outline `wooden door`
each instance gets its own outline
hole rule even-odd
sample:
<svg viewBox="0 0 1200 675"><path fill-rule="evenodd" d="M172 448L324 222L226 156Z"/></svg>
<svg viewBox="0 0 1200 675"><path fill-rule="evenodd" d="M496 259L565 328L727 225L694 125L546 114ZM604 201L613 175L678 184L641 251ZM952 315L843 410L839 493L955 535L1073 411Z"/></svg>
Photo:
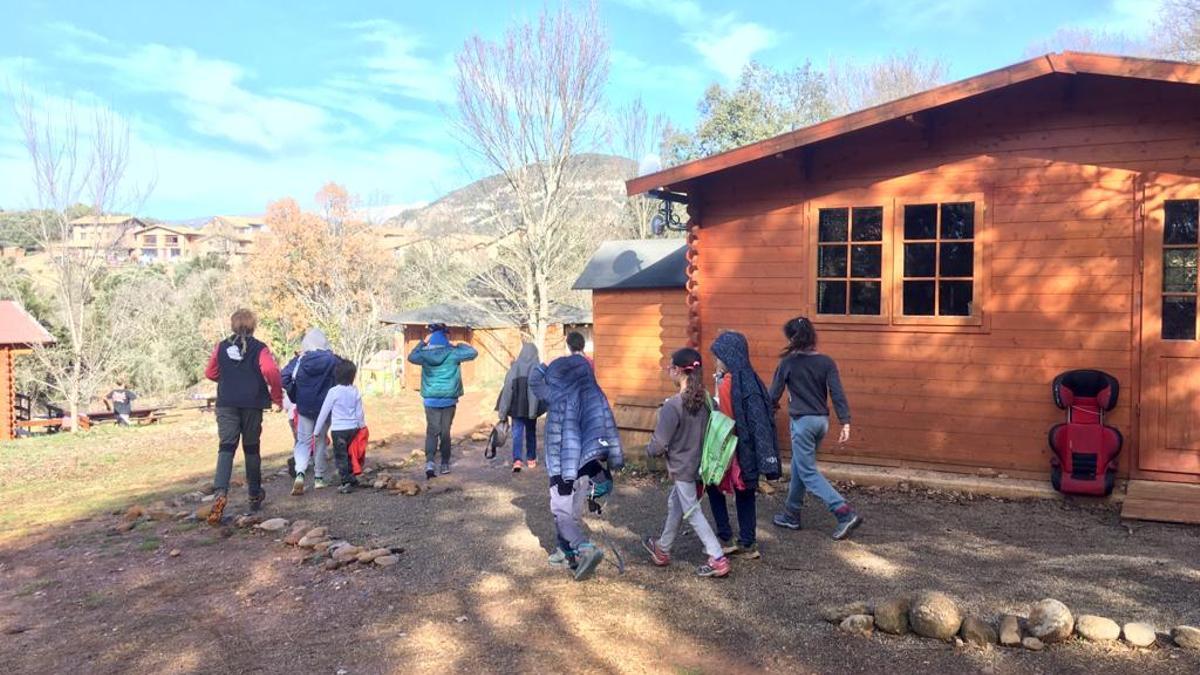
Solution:
<svg viewBox="0 0 1200 675"><path fill-rule="evenodd" d="M1148 173L1142 177L1143 227L1140 424L1138 468L1147 471L1200 475L1200 325L1197 321L1197 272L1200 253L1200 179Z"/></svg>

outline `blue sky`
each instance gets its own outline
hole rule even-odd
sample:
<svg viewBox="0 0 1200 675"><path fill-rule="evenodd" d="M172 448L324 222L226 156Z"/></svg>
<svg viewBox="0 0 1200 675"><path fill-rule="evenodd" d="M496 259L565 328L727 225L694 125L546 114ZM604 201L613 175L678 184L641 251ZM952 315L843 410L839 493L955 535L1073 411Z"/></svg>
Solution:
<svg viewBox="0 0 1200 675"><path fill-rule="evenodd" d="M510 22L536 15L543 3L464 0L433 2L356 0L156 2L144 1L0 0L0 149L0 209L22 208L30 203L31 177L12 112L14 92L23 92L48 110L106 105L126 119L131 129L134 179L155 181L155 189L141 210L154 218L179 219L222 213L259 213L271 199L291 195L306 203L326 180L343 182L367 204L412 204L431 200L484 174L452 133L454 53L472 33L497 38ZM620 106L640 95L649 109L687 127L695 120L695 104L708 83L730 81L749 58L785 68L810 59L820 66L831 58L864 60L911 48L947 61L953 80L1022 60L1028 48L1062 28L1094 28L1145 37L1157 0L879 0L720 2L713 0L601 0L599 10L611 38L610 103Z"/></svg>

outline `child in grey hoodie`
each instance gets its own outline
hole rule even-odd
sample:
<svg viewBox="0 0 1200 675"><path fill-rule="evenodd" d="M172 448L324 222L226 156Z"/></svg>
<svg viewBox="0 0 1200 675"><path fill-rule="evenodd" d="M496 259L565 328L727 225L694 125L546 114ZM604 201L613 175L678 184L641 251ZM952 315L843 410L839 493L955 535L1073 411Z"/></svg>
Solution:
<svg viewBox="0 0 1200 675"><path fill-rule="evenodd" d="M361 394L353 384L356 374L356 367L352 362L342 359L335 365L333 373L336 384L327 393L322 406L313 433L314 437L328 422L333 444L334 459L337 465L341 481L339 492L345 494L351 492L358 482L352 472L348 448L360 430L366 426Z"/></svg>
<svg viewBox="0 0 1200 675"><path fill-rule="evenodd" d="M656 427L646 453L651 456L665 455L672 484L668 497L668 514L660 538L646 537L642 543L656 566L670 565L670 551L685 517L703 544L708 558L707 563L697 569L698 576L723 577L730 573L730 565L720 543L700 507L698 481L703 445L709 414L709 405L701 370L701 354L694 349L686 348L674 352L670 373L672 379L680 388L680 393L666 400L660 410Z"/></svg>

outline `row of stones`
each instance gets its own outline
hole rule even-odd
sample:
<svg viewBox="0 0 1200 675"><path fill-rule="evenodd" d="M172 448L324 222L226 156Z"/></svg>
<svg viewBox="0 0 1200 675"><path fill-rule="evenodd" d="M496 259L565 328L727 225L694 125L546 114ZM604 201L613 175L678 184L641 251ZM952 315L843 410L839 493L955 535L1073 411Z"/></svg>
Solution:
<svg viewBox="0 0 1200 675"><path fill-rule="evenodd" d="M1010 614L1000 617L998 630L990 620L979 616L964 616L956 601L944 593L926 590L913 596L899 596L874 605L864 602L824 608L821 613L824 619L839 626L845 632L869 636L876 630L897 635L914 633L923 637L983 646L999 644L1005 646L1041 650L1045 645L1065 640L1075 635L1092 642L1111 642L1122 639L1133 647L1148 647L1158 642L1155 627L1145 623L1133 622L1121 625L1109 618L1093 615L1074 616L1065 604L1055 599L1045 599L1031 606L1027 619ZM1180 648L1200 650L1200 627L1176 626L1168 636Z"/></svg>
<svg viewBox="0 0 1200 675"><path fill-rule="evenodd" d="M299 520L291 524L289 532L282 540L284 544L313 551L312 560L323 561L323 569L334 570L347 565L358 564L385 567L397 564L403 549L387 548L368 548L354 545L344 540L335 539L330 535L327 527L316 525L308 520ZM255 527L260 530L271 533L279 533L289 528L288 520L281 518L274 518L258 523Z"/></svg>

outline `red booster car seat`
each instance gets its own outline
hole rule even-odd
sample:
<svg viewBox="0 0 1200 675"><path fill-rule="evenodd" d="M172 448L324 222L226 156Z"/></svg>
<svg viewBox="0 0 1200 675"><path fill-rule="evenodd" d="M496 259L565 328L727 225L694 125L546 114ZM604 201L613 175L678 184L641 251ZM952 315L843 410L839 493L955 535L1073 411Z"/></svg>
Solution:
<svg viewBox="0 0 1200 675"><path fill-rule="evenodd" d="M1049 432L1049 444L1054 454L1052 458L1052 484L1056 490L1068 494L1103 496L1110 494L1113 490L1117 466L1117 459L1123 444L1123 437L1117 428L1103 424L1104 413L1113 410L1118 402L1119 383L1113 376L1098 370L1083 369L1064 372L1054 379L1052 389L1056 405L1067 412L1067 421L1053 426Z"/></svg>

